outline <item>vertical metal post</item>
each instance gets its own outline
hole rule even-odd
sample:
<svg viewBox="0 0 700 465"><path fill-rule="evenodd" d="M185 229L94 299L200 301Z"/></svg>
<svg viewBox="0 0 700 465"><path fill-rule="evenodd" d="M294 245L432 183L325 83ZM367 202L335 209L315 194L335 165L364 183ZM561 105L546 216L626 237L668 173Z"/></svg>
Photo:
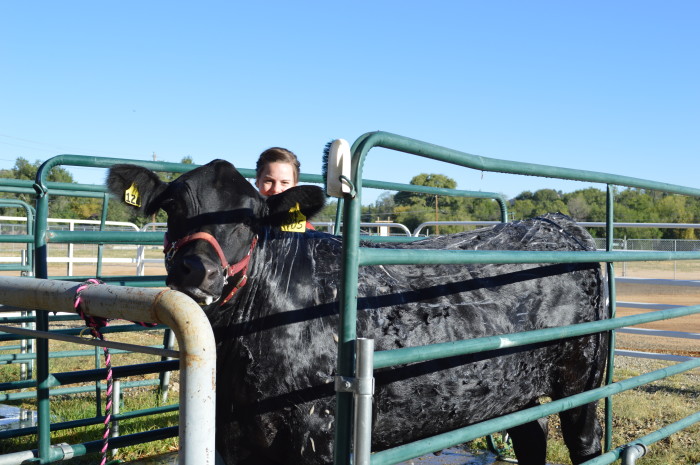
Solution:
<svg viewBox="0 0 700 465"><path fill-rule="evenodd" d="M101 386L101 382L99 379L95 381L95 405L96 411L95 416L98 417L100 416L102 411ZM99 370L101 366L100 359L100 354L101 348L96 346L94 352L95 368Z"/></svg>
<svg viewBox="0 0 700 465"><path fill-rule="evenodd" d="M36 342L37 359L36 363L37 399L37 425L39 462L41 465L50 463L50 416L49 393L49 348L48 339L38 338ZM37 277L46 279L48 275L48 258L46 238L48 211L48 195L46 189L43 185L35 183L34 187L37 193L36 210L35 257L35 273ZM40 311L36 313L36 330L41 331L48 331L49 324L48 312Z"/></svg>
<svg viewBox="0 0 700 465"><path fill-rule="evenodd" d="M26 379L28 380L34 378L35 374L35 362L36 356L27 362L27 368ZM26 339L27 347L27 353L36 353L36 348L35 339ZM36 330L35 320L26 324L26 327L31 330ZM36 311L30 311L26 313L28 317L36 318Z"/></svg>
<svg viewBox="0 0 700 465"><path fill-rule="evenodd" d="M112 412L113 418L119 414L120 413L121 399L121 383L119 379L114 379L113 384L113 392L112 396L113 400L112 405ZM111 433L110 437L114 438L119 436L119 420L113 419L111 427ZM111 451L112 458L118 453L118 449L114 447Z"/></svg>
<svg viewBox="0 0 700 465"><path fill-rule="evenodd" d="M99 229L100 231L104 231L106 218L107 217L108 203L109 195L106 193L104 193L103 198L102 210L101 215L101 219ZM104 243L98 244L97 256L96 277L102 277L102 263L103 259Z"/></svg>
<svg viewBox="0 0 700 465"><path fill-rule="evenodd" d="M356 342L356 389L354 393L354 465L370 465L371 447L372 407L372 401L374 390L373 365L374 345L374 339L359 338Z"/></svg>
<svg viewBox="0 0 700 465"><path fill-rule="evenodd" d="M607 213L606 218L606 251L612 251L614 242L614 195L612 187L608 183L607 187L606 208ZM615 318L616 314L616 293L614 264L611 262L606 262L609 292L608 313L608 318ZM612 446L612 441L613 403L612 396L605 398L605 441L604 448L606 452L610 450ZM616 334L615 330L610 330L608 337L609 351L606 378L606 384L612 384L614 375L614 356L616 340Z"/></svg>
<svg viewBox="0 0 700 465"><path fill-rule="evenodd" d="M677 260L675 260L673 261L674 269L674 280L677 279ZM673 240L674 248L674 252L678 251L677 250L677 240L675 239Z"/></svg>
<svg viewBox="0 0 700 465"><path fill-rule="evenodd" d="M67 243L67 258L68 260L66 265L68 269L66 270L67 276L73 276L73 271L74 245L73 243ZM74 221L69 221L69 231L74 231L75 223Z"/></svg>
<svg viewBox="0 0 700 465"><path fill-rule="evenodd" d="M357 293L358 279L359 247L360 200L347 198L344 206L343 251L342 257L341 280L342 284L339 295L340 309L338 335L338 370L337 375L344 377L353 377L355 354L354 342L356 338ZM352 392L337 392L336 397L336 422L334 448L334 465L350 465L350 439L352 428Z"/></svg>
<svg viewBox="0 0 700 465"><path fill-rule="evenodd" d="M22 362L20 365L20 380L27 380L28 378L27 374L28 368L28 362ZM20 342L20 354L24 354L28 353L27 346L27 339L22 339ZM21 315L23 317L27 316L28 312L22 310ZM28 324L23 322L21 325L22 328L27 328Z"/></svg>
<svg viewBox="0 0 700 465"><path fill-rule="evenodd" d="M339 198L337 202L336 216L334 225L333 234L338 235L341 233L342 216L344 208L344 202L343 198Z"/></svg>
<svg viewBox="0 0 700 465"><path fill-rule="evenodd" d="M171 375L171 371L165 371L160 374L160 391L162 404L166 402L168 397L169 385ZM173 332L170 328L166 328L164 332L163 346L166 349L172 350L174 346L175 336ZM161 361L172 360L172 357L161 357Z"/></svg>

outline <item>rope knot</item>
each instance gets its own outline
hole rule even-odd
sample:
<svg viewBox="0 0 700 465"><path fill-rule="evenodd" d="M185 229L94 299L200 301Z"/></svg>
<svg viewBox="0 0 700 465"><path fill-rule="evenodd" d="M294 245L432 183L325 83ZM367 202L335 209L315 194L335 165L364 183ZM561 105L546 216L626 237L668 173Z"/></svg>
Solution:
<svg viewBox="0 0 700 465"><path fill-rule="evenodd" d="M102 336L98 329L108 326L109 320L105 318L86 315L83 309L83 304L82 293L87 289L93 285L100 285L105 283L97 279L91 278L84 282L76 289L76 293L74 299L74 307L77 311L80 317L84 320L86 325L91 331L94 337L102 339Z"/></svg>

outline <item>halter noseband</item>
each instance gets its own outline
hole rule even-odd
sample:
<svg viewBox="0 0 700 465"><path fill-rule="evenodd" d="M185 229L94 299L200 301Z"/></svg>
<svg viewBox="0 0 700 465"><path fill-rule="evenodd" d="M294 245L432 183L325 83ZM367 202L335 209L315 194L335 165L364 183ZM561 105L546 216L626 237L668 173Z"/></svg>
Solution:
<svg viewBox="0 0 700 465"><path fill-rule="evenodd" d="M170 269L170 264L176 253L181 247L190 242L198 240L204 240L212 246L218 256L226 281L238 273L243 272L241 277L221 303L223 304L229 301L237 291L245 285L248 277L247 272L252 253L257 243L258 237L256 234L253 238L249 250L246 256L238 262L233 264L229 265L226 259L221 247L215 237L208 233L204 232L198 232L184 237L174 242L170 242L166 231L164 238L164 246L165 262L166 268Z"/></svg>

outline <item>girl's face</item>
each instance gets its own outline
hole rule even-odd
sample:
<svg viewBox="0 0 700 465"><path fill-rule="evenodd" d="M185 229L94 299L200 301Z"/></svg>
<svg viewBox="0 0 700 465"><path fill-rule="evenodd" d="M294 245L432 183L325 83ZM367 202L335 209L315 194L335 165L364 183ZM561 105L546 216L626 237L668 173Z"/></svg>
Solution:
<svg viewBox="0 0 700 465"><path fill-rule="evenodd" d="M295 175L295 171L292 164L281 162L273 162L267 164L263 169L260 175L256 180L256 185L262 195L269 196L277 194L290 188L296 186Z"/></svg>

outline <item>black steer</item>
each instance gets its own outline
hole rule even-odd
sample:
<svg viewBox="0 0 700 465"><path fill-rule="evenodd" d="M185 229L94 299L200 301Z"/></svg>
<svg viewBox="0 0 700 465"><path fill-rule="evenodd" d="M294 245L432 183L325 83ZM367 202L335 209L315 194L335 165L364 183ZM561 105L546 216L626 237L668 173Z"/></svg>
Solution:
<svg viewBox="0 0 700 465"><path fill-rule="evenodd" d="M217 449L229 465L245 463L328 464L332 462L335 374L341 246L340 238L313 230L303 234L280 231L295 204L306 217L320 211L326 199L320 187L302 185L266 199L227 162L218 159L165 184L150 170L131 165L116 165L110 170L107 182L111 192L148 215L162 208L169 215L166 250L167 284L201 302L217 337ZM376 351L580 323L605 318L606 285L599 264L373 266L360 268L358 295L358 336L375 339ZM597 387L604 372L607 344L603 333L490 353L456 357L377 371L374 401L373 450L379 450L536 405L542 395L557 399ZM586 231L561 214L388 247L436 249L591 250L595 245ZM560 413L562 432L574 464L600 454L600 430L593 403ZM520 464L545 464L546 421L535 421L509 430Z"/></svg>

